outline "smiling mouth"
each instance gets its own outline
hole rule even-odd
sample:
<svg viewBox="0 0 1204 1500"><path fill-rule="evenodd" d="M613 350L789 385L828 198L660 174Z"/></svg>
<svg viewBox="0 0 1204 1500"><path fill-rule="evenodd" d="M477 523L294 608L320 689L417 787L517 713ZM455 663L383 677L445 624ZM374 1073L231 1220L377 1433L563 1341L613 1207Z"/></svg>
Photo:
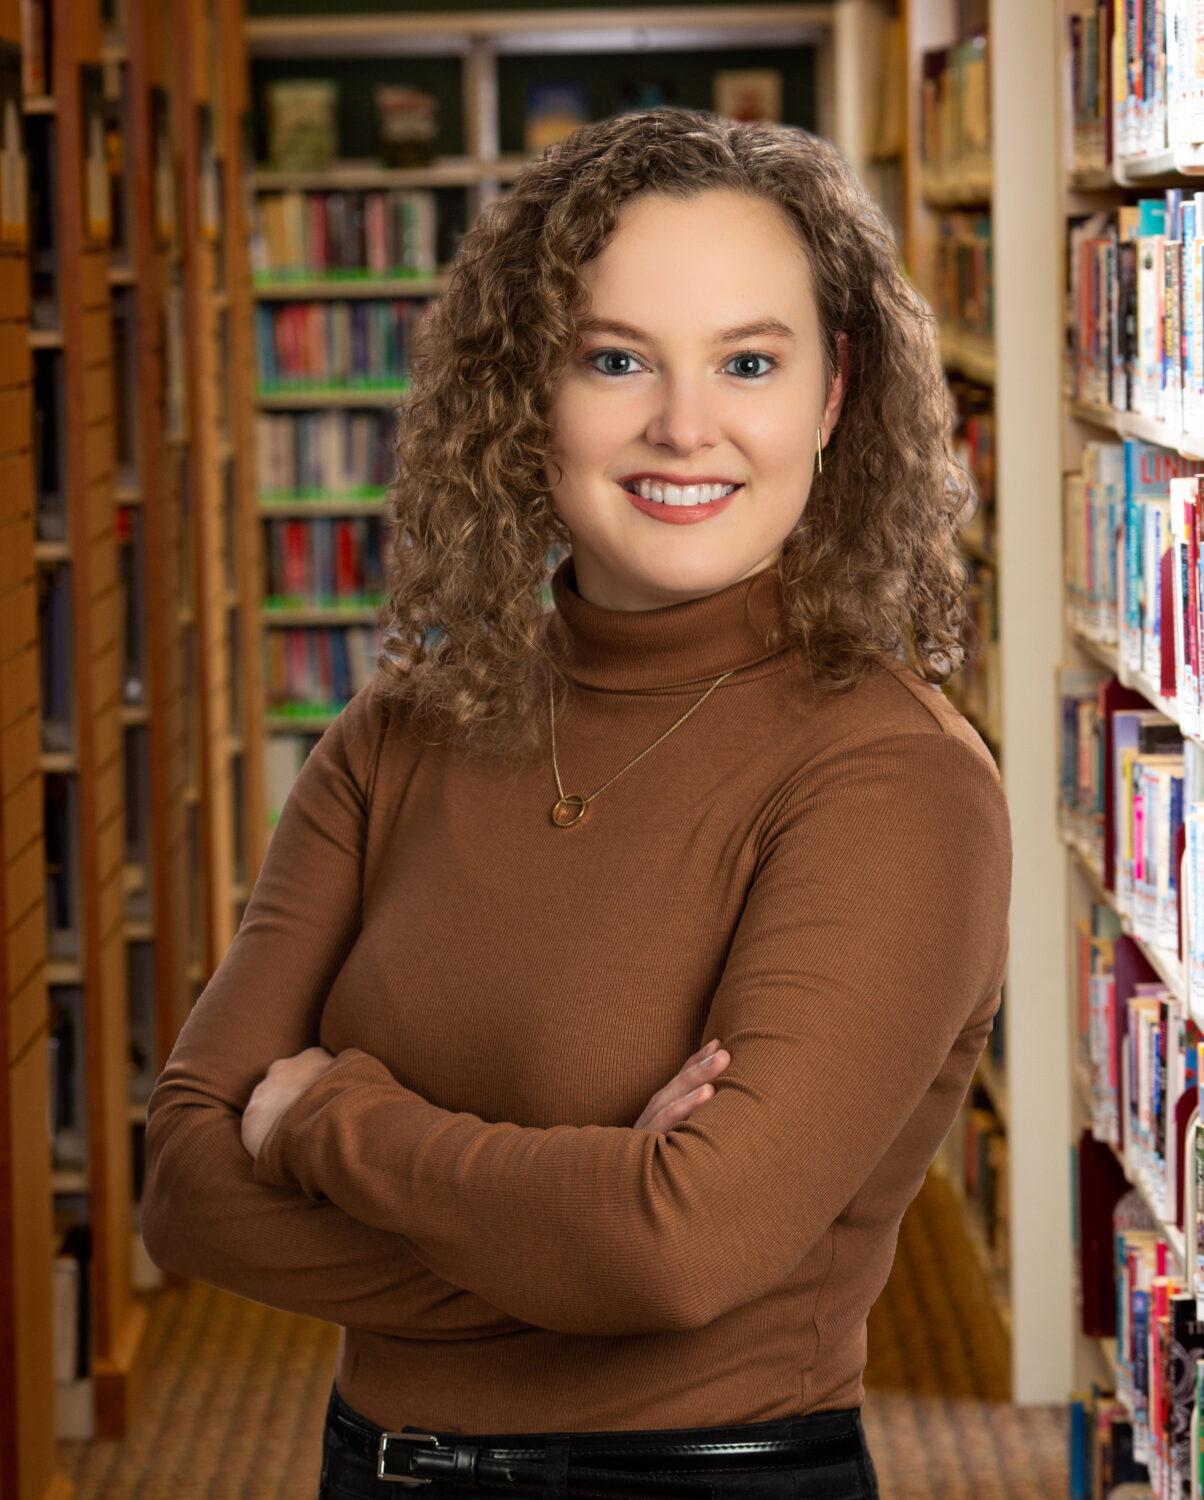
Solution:
<svg viewBox="0 0 1204 1500"><path fill-rule="evenodd" d="M674 506L697 506L709 504L726 497L742 486L738 484L706 484L681 486L662 481L645 479L623 483L619 486L630 494L638 496L644 500Z"/></svg>

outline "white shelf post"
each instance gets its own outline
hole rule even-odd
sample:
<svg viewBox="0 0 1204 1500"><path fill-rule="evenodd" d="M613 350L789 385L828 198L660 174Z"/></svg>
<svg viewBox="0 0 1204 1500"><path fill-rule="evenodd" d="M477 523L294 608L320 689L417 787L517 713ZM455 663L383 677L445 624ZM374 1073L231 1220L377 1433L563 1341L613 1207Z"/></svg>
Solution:
<svg viewBox="0 0 1204 1500"><path fill-rule="evenodd" d="M1062 169L1052 145L1059 139L1060 9L1054 0L993 0L990 18L996 381L995 386L1004 786L1011 815L1014 856L1006 1003L1009 1146L1013 1400L1023 1404L1065 1402L1073 1384L1074 1324L1070 1207L1070 1067L1065 984L1068 926L1064 858L1057 834L1055 801L1059 770L1055 709L1055 671L1063 646L1060 429Z"/></svg>

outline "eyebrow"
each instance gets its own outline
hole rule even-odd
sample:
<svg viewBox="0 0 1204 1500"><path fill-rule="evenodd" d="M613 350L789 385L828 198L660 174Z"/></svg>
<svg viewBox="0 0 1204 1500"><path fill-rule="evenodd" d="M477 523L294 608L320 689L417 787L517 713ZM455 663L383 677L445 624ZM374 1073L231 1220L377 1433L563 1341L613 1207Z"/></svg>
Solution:
<svg viewBox="0 0 1204 1500"><path fill-rule="evenodd" d="M795 337L793 330L775 318L763 318L758 320L721 330L715 336L715 343L728 343L768 335L775 335L790 339ZM653 336L644 330L620 321L594 316L587 316L577 322L577 331L579 335L602 332L615 333L623 337L637 341L654 342Z"/></svg>

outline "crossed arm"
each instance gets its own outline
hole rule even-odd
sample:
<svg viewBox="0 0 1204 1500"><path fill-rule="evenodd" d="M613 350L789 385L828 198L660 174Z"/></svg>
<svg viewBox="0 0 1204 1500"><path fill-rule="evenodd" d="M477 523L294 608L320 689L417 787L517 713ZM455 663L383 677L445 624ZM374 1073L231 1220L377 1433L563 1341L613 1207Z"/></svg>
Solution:
<svg viewBox="0 0 1204 1500"><path fill-rule="evenodd" d="M270 1064L314 1044L323 999L358 929L361 857L372 775L374 705L366 689L312 752L285 806L240 933L185 1026L150 1103L143 1236L158 1263L275 1305L406 1337L474 1337L532 1326L602 1335L699 1326L781 1282L852 1197L921 1101L967 1026L985 1038L1003 964L1011 860L1006 811L996 778L968 747L946 734L905 734L850 748L781 804L703 1033L723 1038L733 1060L708 1107L668 1134L605 1126L529 1128L438 1108L395 1080L381 1061L349 1048L276 1119L254 1162L239 1140L240 1113ZM314 886L313 836L322 838L321 887ZM271 1003L250 1004L269 976Z"/></svg>

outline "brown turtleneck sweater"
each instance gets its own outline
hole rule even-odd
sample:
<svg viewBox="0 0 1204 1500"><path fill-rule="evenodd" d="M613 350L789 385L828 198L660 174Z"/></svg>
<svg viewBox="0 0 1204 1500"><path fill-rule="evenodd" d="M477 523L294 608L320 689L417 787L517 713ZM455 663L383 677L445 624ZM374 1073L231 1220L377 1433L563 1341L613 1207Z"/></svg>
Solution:
<svg viewBox="0 0 1204 1500"><path fill-rule="evenodd" d="M799 652L765 647L778 596L772 570L699 600L649 612L611 612L579 598L569 560L555 574L552 628L574 682L556 729L564 789L589 794L666 729L723 670L739 668L684 725L598 797L581 826L562 831L549 818L557 794L550 760L515 773L421 742L373 684L355 696L308 758L286 802L239 932L186 1023L150 1100L142 1236L161 1267L343 1325L334 1380L346 1402L379 1425L477 1433L651 1429L753 1422L862 1402L867 1312L887 1279L901 1215L959 1109L997 1009L1006 951L1011 855L1007 810L995 766L980 739L937 689L892 660L842 699L812 698ZM338 1059L275 1123L254 1163L240 1142L240 1112L272 1061L319 1043ZM651 1096L712 1036L732 1054L711 1098L668 1135L631 1128Z"/></svg>

